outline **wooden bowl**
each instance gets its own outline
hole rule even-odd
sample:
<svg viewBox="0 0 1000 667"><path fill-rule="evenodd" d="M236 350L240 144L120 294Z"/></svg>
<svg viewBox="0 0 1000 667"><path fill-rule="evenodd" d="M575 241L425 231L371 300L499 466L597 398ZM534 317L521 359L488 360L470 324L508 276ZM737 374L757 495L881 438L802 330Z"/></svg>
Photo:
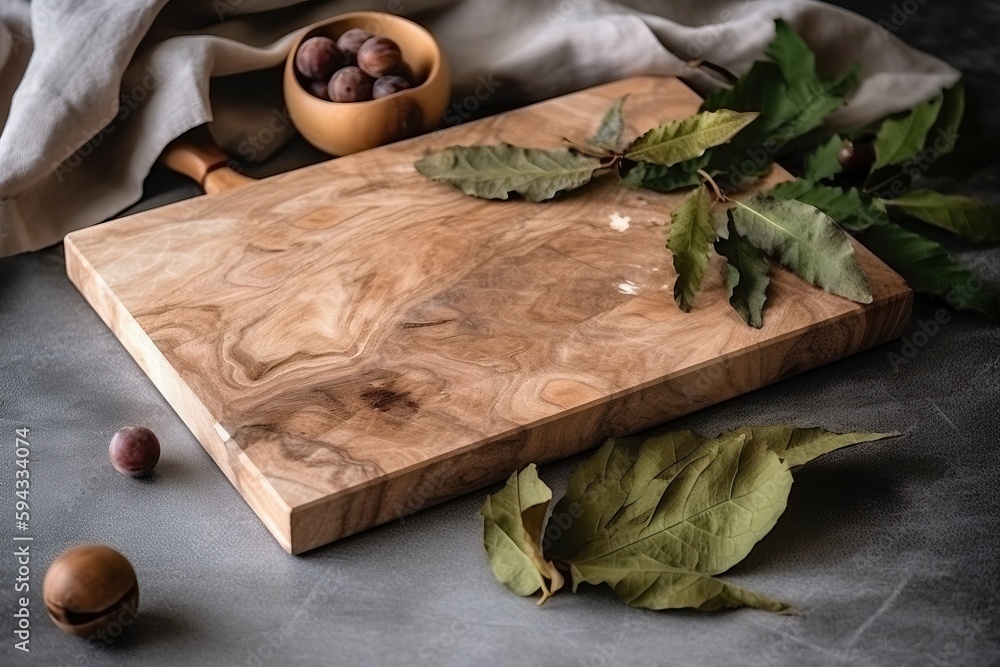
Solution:
<svg viewBox="0 0 1000 667"><path fill-rule="evenodd" d="M356 12L343 15L309 26L294 43L286 60L283 85L285 100L293 123L306 140L319 149L332 155L341 156L358 152L433 130L438 126L450 100L451 88L450 68L440 48L430 33L416 23L385 12ZM352 28L361 28L376 36L385 36L400 45L404 61L420 84L411 89L373 101L346 103L325 101L311 95L298 81L293 62L300 43L307 38L320 35L335 39Z"/></svg>

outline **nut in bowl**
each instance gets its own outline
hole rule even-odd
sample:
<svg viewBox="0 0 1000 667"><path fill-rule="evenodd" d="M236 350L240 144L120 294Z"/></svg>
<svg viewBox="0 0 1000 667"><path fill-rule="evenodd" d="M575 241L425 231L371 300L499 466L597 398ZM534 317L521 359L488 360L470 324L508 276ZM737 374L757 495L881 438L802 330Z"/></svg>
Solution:
<svg viewBox="0 0 1000 667"><path fill-rule="evenodd" d="M283 86L286 103L294 126L314 146L332 155L343 156L430 131L438 126L450 99L451 78L447 61L433 37L422 27L408 20L383 12L357 12L339 16L308 27L293 44L285 65Z"/></svg>

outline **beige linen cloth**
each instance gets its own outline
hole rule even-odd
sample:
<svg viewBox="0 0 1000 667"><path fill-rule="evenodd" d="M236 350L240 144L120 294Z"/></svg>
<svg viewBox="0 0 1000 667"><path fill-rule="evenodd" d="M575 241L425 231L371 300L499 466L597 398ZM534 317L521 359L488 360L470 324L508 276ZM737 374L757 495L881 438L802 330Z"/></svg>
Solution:
<svg viewBox="0 0 1000 667"><path fill-rule="evenodd" d="M376 9L413 17L434 32L454 66L455 99L461 101L485 81L516 102L535 101L623 77L642 74L679 75L704 93L721 82L686 63L700 58L742 74L762 55L773 34L773 17L789 20L817 52L822 69L837 73L854 60L863 64L864 83L850 104L833 118L835 124L866 123L928 99L957 80L959 74L944 63L907 47L882 26L824 3L802 0L409 0L295 2L291 0L63 0L0 0L0 257L55 244L70 231L105 220L141 198L143 180L166 145L187 130L210 121L214 137L235 155L263 161L293 132L283 115L277 75L225 76L273 68L282 62L296 30L315 21L351 10Z"/></svg>

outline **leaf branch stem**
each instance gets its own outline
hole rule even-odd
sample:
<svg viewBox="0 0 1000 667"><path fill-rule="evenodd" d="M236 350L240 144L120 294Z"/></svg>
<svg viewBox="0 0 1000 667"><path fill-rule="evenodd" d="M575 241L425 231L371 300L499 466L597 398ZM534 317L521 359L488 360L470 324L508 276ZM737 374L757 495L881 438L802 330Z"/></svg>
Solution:
<svg viewBox="0 0 1000 667"><path fill-rule="evenodd" d="M729 201L728 197L723 192L714 179L705 171L700 168L697 172L711 188L714 192L718 201L724 203Z"/></svg>

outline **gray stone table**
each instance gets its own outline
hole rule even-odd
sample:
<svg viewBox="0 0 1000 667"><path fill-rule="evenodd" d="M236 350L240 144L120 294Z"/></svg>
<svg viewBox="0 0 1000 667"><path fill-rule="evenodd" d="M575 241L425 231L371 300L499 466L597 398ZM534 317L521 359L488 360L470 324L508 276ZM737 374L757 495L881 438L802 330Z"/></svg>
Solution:
<svg viewBox="0 0 1000 667"><path fill-rule="evenodd" d="M65 278L60 248L0 261L0 544L0 665L523 664L562 665L719 664L1000 665L1000 491L996 480L1000 466L1000 329L974 316L955 315L906 363L892 363L905 344L898 342L694 414L675 424L711 434L745 422L791 422L840 429L901 429L906 437L836 453L797 474L788 509L778 525L727 578L797 604L805 614L789 618L746 609L716 614L647 612L628 609L603 588L558 596L541 609L496 584L484 558L478 512L485 492L474 493L297 558L283 552L117 341ZM44 616L40 589L45 568L63 548L82 541L106 542L128 554L140 575L142 614L122 636L107 645L90 645L58 632ZM967 70L972 89L993 109L999 101L1000 2L921 2L899 29L899 35ZM31 654L15 651L14 437L19 427L30 428L31 470ZM107 463L106 444L116 429L131 422L149 425L164 442L164 457L151 481L120 477ZM157 173L148 183L144 208L197 193L179 179ZM994 285L1000 282L1000 249L955 248L964 259L978 266ZM542 468L541 476L560 492L578 458ZM893 2L843 3L876 19L891 20ZM997 169L968 183L966 190L992 196ZM931 319L941 305L921 298L913 322ZM295 148L270 166L273 171L304 154Z"/></svg>

